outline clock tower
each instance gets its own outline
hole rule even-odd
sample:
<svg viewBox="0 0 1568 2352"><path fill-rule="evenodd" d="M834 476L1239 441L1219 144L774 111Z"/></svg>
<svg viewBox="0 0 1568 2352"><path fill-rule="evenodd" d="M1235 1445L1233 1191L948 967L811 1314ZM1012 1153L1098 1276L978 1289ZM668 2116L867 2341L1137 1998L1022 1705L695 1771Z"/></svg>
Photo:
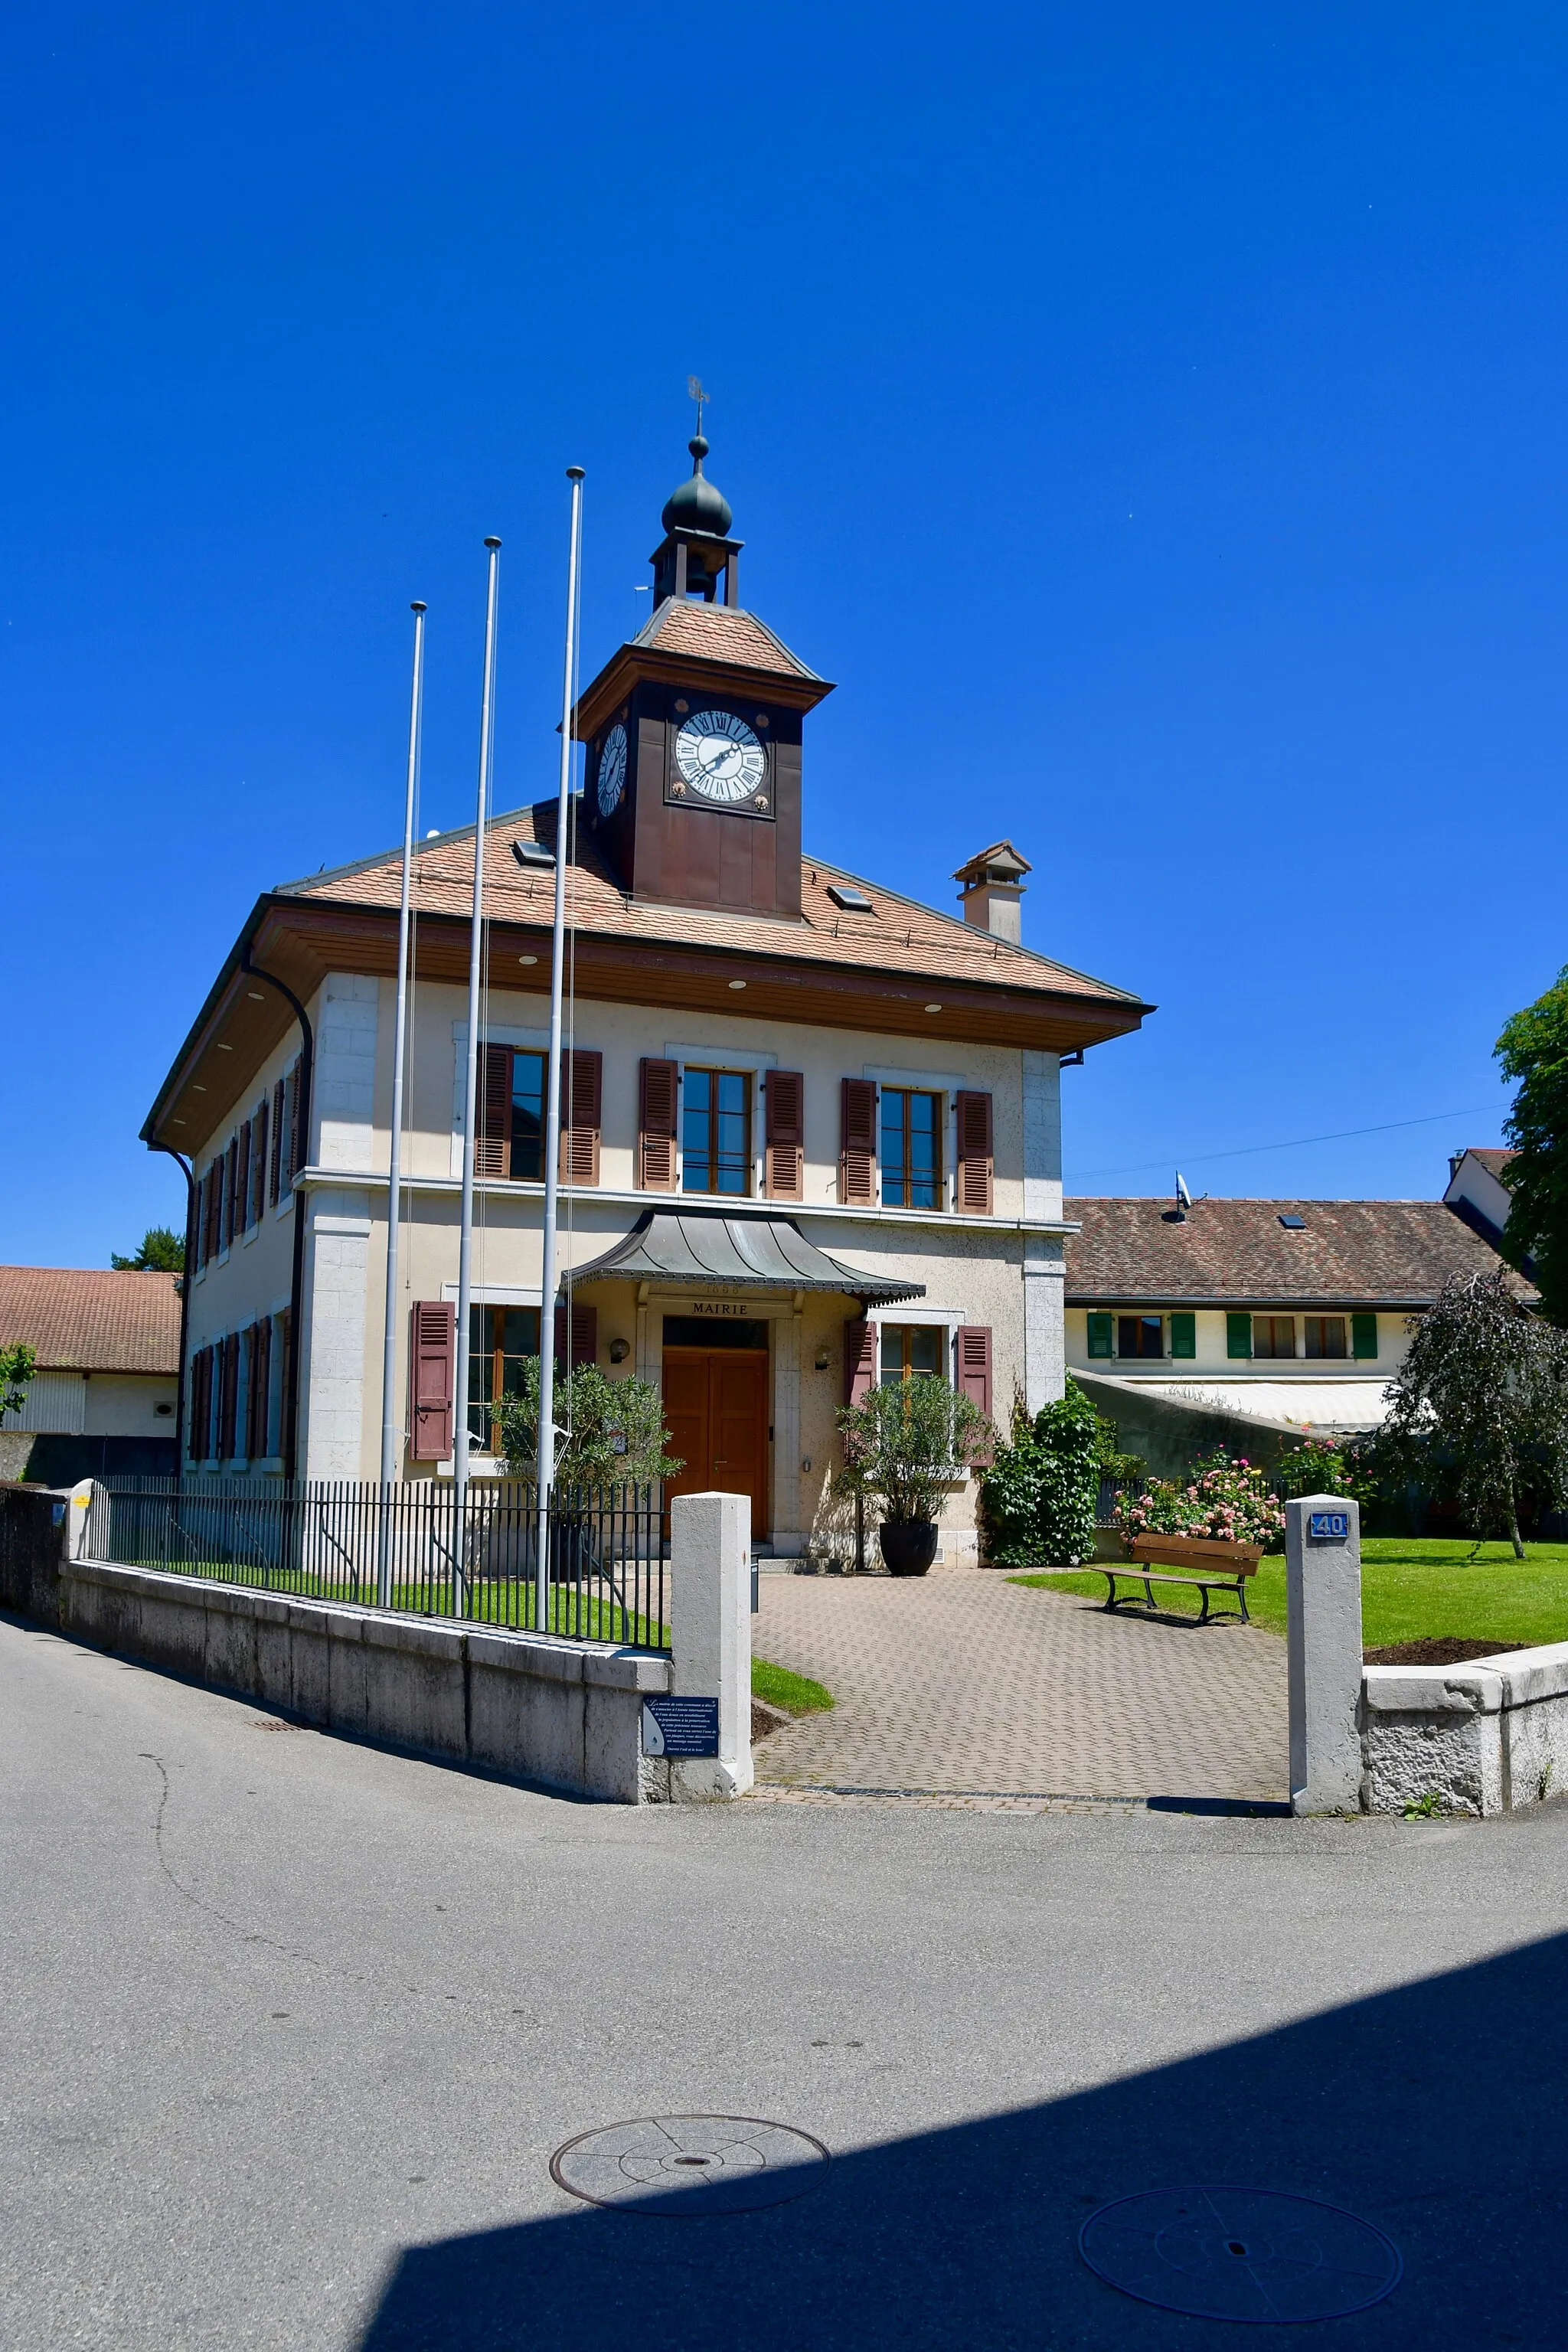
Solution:
<svg viewBox="0 0 1568 2352"><path fill-rule="evenodd" d="M833 689L739 602L739 541L731 536L731 509L702 470L709 446L700 432L689 444L694 470L662 509L664 538L653 555L654 610L636 638L620 646L578 701L573 732L587 748L583 818L620 884L633 898L797 920L800 915L801 757L803 717Z"/></svg>

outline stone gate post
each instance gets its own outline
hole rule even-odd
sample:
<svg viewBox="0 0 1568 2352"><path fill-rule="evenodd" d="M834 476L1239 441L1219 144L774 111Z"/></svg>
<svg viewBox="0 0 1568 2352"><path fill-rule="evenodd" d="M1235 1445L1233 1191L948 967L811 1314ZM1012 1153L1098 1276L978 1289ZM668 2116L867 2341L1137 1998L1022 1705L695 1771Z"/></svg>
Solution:
<svg viewBox="0 0 1568 2352"><path fill-rule="evenodd" d="M1359 1716L1363 1670L1363 1638L1359 1507L1346 1498L1316 1495L1286 1503L1289 1778L1292 1811L1298 1814L1360 1811L1362 1801L1363 1757Z"/></svg>

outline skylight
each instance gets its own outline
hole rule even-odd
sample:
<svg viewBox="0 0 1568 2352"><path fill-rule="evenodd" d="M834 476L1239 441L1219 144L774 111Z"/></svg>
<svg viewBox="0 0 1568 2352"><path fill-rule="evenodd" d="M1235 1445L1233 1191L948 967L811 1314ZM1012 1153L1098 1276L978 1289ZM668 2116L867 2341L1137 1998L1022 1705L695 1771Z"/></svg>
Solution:
<svg viewBox="0 0 1568 2352"><path fill-rule="evenodd" d="M1305 1230L1307 1222L1299 1213L1279 1213L1279 1222L1285 1230Z"/></svg>
<svg viewBox="0 0 1568 2352"><path fill-rule="evenodd" d="M519 838L512 841L511 847L514 858L521 866L553 866L555 861L554 851L543 843Z"/></svg>
<svg viewBox="0 0 1568 2352"><path fill-rule="evenodd" d="M870 914L876 911L872 902L865 892L854 887L843 884L828 885L827 894L832 901L843 910Z"/></svg>

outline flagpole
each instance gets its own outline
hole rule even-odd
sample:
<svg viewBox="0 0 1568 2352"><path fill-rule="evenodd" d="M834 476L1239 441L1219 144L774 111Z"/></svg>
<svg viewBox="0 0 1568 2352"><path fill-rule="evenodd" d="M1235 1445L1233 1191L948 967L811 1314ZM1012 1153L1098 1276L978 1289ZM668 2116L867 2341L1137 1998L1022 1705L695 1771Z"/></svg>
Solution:
<svg viewBox="0 0 1568 2352"><path fill-rule="evenodd" d="M396 1477L400 1457L396 1375L401 1187L401 1155L406 1038L412 855L422 728L425 604L416 600L411 605L415 622L398 942L389 1163L388 1219L383 1375L383 1413L380 1475L384 1490L378 1551L378 1604L391 1607L390 1488Z"/></svg>
<svg viewBox="0 0 1568 2352"><path fill-rule="evenodd" d="M572 775L573 709L582 499L583 467L567 467L571 494L563 710L557 807L544 1168L545 1192L542 1264L540 1340L540 1384L536 1468L537 1522L535 1626L539 1631L550 1631L549 1510L554 1472L553 1377L554 1371L554 1298L556 1287L566 867L569 846L569 799ZM565 1354L570 1366L571 1340L567 1331Z"/></svg>
<svg viewBox="0 0 1568 2352"><path fill-rule="evenodd" d="M493 751L494 698L500 539L492 536L484 541L489 556L473 877L459 1241L459 1265L455 1343L453 1581L455 1611L460 1614L465 1605L463 1547L469 1469L469 1328L472 1281L472 1241L482 966L483 866Z"/></svg>

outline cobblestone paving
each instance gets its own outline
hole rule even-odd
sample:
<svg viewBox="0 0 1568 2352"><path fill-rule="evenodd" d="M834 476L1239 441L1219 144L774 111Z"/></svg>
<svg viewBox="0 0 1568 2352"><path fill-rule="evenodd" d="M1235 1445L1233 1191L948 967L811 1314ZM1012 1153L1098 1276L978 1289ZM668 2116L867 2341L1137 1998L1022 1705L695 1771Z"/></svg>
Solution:
<svg viewBox="0 0 1568 2352"><path fill-rule="evenodd" d="M757 1795L777 1801L931 1800L1011 1810L1131 1803L1152 1797L1278 1799L1287 1794L1288 1743L1285 1643L1269 1633L1229 1621L1198 1628L1106 1612L1091 1599L1017 1587L994 1571L952 1571L919 1580L763 1575L753 1631L756 1654L825 1683L838 1702L832 1713L803 1718L773 1734L756 1748Z"/></svg>

